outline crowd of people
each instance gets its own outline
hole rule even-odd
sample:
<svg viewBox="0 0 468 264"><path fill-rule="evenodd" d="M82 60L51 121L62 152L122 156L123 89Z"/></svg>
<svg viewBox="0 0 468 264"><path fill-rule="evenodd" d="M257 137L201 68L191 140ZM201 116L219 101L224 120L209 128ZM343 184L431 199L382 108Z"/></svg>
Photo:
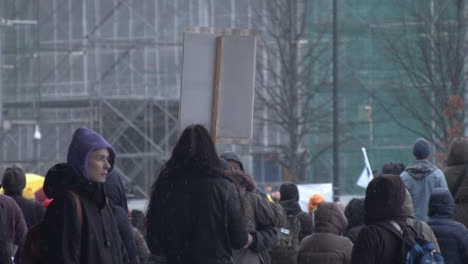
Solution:
<svg viewBox="0 0 468 264"><path fill-rule="evenodd" d="M53 264L84 263L180 264L184 263L203 264L311 264L319 263L340 264L410 263L415 245L429 252L433 263L465 264L468 259L468 182L468 139L459 137L453 141L448 152L447 166L443 171L430 162L432 145L423 138L417 139L412 150L416 161L408 166L393 162L386 163L367 187L365 197L352 199L345 207L342 203L327 201L319 194L311 196L306 213L299 206L299 192L296 183L284 182L277 192L266 193L258 188L254 179L246 172L239 156L232 152L219 155L207 130L202 125L191 125L182 132L169 159L160 170L151 188L147 212L135 210L129 212L123 182L113 169L117 158L115 150L101 135L87 128L80 128L75 131L67 153L67 162L56 164L47 171L43 188L36 193L36 200L30 200L21 196L27 181L22 167L14 165L5 170L1 183L4 193L0 197L0 263L49 263Z"/></svg>

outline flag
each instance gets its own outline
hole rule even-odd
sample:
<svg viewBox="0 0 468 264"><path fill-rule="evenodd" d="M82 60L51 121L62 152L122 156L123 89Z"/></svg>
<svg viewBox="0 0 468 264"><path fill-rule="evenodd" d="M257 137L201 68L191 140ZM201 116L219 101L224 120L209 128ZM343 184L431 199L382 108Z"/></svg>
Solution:
<svg viewBox="0 0 468 264"><path fill-rule="evenodd" d="M373 178L373 176L372 171L370 166L365 148L362 148L362 151L364 159L365 165L363 170L357 182L357 185L361 187L366 188L369 183Z"/></svg>

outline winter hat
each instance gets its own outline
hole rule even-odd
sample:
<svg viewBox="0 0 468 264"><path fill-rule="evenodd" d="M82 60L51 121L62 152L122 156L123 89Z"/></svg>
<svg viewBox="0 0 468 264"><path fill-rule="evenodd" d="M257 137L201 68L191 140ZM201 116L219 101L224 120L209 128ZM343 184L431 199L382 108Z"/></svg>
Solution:
<svg viewBox="0 0 468 264"><path fill-rule="evenodd" d="M399 175L405 170L406 166L404 164L391 161L392 162L385 163L382 168L381 171L382 175L383 174Z"/></svg>
<svg viewBox="0 0 468 264"><path fill-rule="evenodd" d="M353 198L348 204L345 209L345 215L348 221L348 229L352 228L357 226L364 225L364 199Z"/></svg>
<svg viewBox="0 0 468 264"><path fill-rule="evenodd" d="M296 184L295 184L291 182L286 182L281 185L279 190L280 194L280 201L291 200L299 201L299 192Z"/></svg>
<svg viewBox="0 0 468 264"><path fill-rule="evenodd" d="M382 175L382 176L374 178L369 184L366 190L366 195L364 203L365 213L365 223L370 224L384 220L403 220L408 217L402 210L405 199L405 186L400 176L392 175Z"/></svg>
<svg viewBox="0 0 468 264"><path fill-rule="evenodd" d="M220 157L227 161L233 161L239 164L240 167L243 172L244 170L243 165L238 155L234 152L226 152L222 154L221 155Z"/></svg>
<svg viewBox="0 0 468 264"><path fill-rule="evenodd" d="M310 197L308 205L308 212L310 213L314 211L318 206L321 202L325 201L325 199L322 195L318 194L314 194L314 195Z"/></svg>
<svg viewBox="0 0 468 264"><path fill-rule="evenodd" d="M417 160L425 159L430 156L431 152L431 146L429 142L426 139L422 138L418 138L414 144L413 151L413 153Z"/></svg>
<svg viewBox="0 0 468 264"><path fill-rule="evenodd" d="M75 174L84 177L89 180L88 171L87 157L89 153L102 149L107 148L109 151L109 162L111 167L108 171L109 174L113 169L115 161L115 151L111 145L100 135L94 131L87 128L81 127L76 130L72 138L68 151L67 158L67 162L70 167Z"/></svg>
<svg viewBox="0 0 468 264"><path fill-rule="evenodd" d="M6 168L3 175L2 183L1 183L3 188L5 192L5 194L14 195L21 195L24 188L25 188L26 184L26 177L24 172L22 168L16 165L13 165L13 166Z"/></svg>

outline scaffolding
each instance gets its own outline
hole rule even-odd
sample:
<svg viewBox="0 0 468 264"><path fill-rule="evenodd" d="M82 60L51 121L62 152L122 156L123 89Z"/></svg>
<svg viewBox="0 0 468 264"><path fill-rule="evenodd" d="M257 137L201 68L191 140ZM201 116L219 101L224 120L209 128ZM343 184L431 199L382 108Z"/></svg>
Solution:
<svg viewBox="0 0 468 264"><path fill-rule="evenodd" d="M115 168L129 188L129 193L139 197L145 197L159 167L166 160L177 137L177 123L183 29L190 26L251 28L251 1L178 0L164 1L100 0L43 0L39 1L19 0L0 0L0 105L2 126L0 130L0 170L15 162L29 171L44 175L53 164L64 161L73 130L81 126L92 128L103 135L114 147L119 154Z"/></svg>

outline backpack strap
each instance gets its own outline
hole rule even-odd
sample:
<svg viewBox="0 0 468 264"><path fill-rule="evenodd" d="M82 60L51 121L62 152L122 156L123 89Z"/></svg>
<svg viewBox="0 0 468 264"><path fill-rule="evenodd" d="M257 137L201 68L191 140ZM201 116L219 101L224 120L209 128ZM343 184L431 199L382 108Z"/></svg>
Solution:
<svg viewBox="0 0 468 264"><path fill-rule="evenodd" d="M77 193L72 190L67 190L67 191L73 198L75 202L77 210L77 214L79 222L80 228L82 228L83 222L82 206L81 203L80 199Z"/></svg>
<svg viewBox="0 0 468 264"><path fill-rule="evenodd" d="M414 227L417 234L417 235L422 236L423 232L423 228L422 224L420 220L415 219L413 220L414 222Z"/></svg>
<svg viewBox="0 0 468 264"><path fill-rule="evenodd" d="M464 165L464 167L463 174L459 175L455 184L453 188L452 195L454 198L455 201L457 199L455 198L462 183L464 182L465 176L467 172L468 168L468 164L466 165Z"/></svg>

